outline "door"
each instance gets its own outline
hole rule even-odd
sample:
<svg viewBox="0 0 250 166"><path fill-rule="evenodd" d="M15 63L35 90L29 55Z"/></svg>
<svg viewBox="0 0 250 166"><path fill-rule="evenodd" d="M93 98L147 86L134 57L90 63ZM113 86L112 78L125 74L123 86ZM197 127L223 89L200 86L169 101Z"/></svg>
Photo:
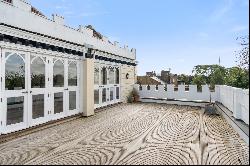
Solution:
<svg viewBox="0 0 250 166"><path fill-rule="evenodd" d="M120 71L119 66L117 66L110 64L102 64L96 63L94 69L94 98L95 108L97 108L120 102Z"/></svg>
<svg viewBox="0 0 250 166"><path fill-rule="evenodd" d="M69 60L66 58L55 58L48 56L37 54L32 54L25 52L9 50L1 50L3 55L0 59L0 74L1 78L0 85L0 132L5 134L41 124L53 120L55 120L79 113L79 81L80 79L79 62L75 60Z"/></svg>
<svg viewBox="0 0 250 166"><path fill-rule="evenodd" d="M109 75L108 73L109 77L108 82L109 92L108 90L109 96L109 103L107 104L114 104L115 102L115 86L114 88L115 82L115 68L113 66L109 66Z"/></svg>
<svg viewBox="0 0 250 166"><path fill-rule="evenodd" d="M4 107L3 102L3 77L4 79L2 72L3 63L2 62L2 56L0 56L0 135L2 134L3 130L3 116L4 118L3 111L4 111L3 108ZM2 49L0 46L0 54L3 55L2 53Z"/></svg>
<svg viewBox="0 0 250 166"><path fill-rule="evenodd" d="M2 132L7 133L27 128L28 124L28 77L29 59L29 54L25 52L15 51L2 50L2 62L1 69L3 78L2 81L2 98L3 102L2 107L3 105L2 118Z"/></svg>
<svg viewBox="0 0 250 166"><path fill-rule="evenodd" d="M68 116L73 115L80 113L79 102L79 95L80 97L79 90L79 76L80 74L78 68L79 70L79 63L76 61L68 61L67 69L67 74L66 74L68 78L67 81L66 85L68 86L67 91L65 92L67 97L67 101L66 105L67 113Z"/></svg>
<svg viewBox="0 0 250 166"><path fill-rule="evenodd" d="M49 112L49 103L49 93L48 89L49 85L48 72L49 72L48 67L49 60L45 56L37 55L31 55L30 58L30 65L29 84L29 94L28 98L29 104L29 109L28 114L30 126L33 126L47 122L50 119L48 118Z"/></svg>
<svg viewBox="0 0 250 166"><path fill-rule="evenodd" d="M107 106L109 101L109 94L108 96L109 92L108 94L109 89L108 82L108 69L106 65L102 65L101 68L101 83L100 90L101 102L100 106Z"/></svg>
<svg viewBox="0 0 250 166"><path fill-rule="evenodd" d="M114 86L115 94L115 103L119 103L120 101L120 93L121 95L120 90L120 77L121 79L120 74L120 67L117 66L115 69L115 82Z"/></svg>
<svg viewBox="0 0 250 166"><path fill-rule="evenodd" d="M52 87L50 88L51 96L51 110L49 111L50 117L52 120L56 120L62 118L66 116L66 104L65 102L67 97L66 95L69 89L65 86L67 78L66 80L65 77L66 73L65 69L67 66L64 59L53 58L52 68L53 69L49 71L53 71L51 77L52 81Z"/></svg>
<svg viewBox="0 0 250 166"><path fill-rule="evenodd" d="M101 100L100 95L101 97L100 93L101 95L100 81L101 83L100 78L101 78L100 75L100 68L99 64L95 64L94 69L94 107L97 108L101 107Z"/></svg>

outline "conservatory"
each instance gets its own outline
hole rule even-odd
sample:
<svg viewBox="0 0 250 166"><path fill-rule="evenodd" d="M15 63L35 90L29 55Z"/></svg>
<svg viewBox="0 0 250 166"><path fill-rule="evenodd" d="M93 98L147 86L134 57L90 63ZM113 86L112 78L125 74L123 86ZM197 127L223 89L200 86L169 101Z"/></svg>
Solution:
<svg viewBox="0 0 250 166"><path fill-rule="evenodd" d="M121 102L126 102L126 97L132 89L135 82L136 74L136 53L135 49L129 49L128 46L120 47L117 42L112 43L105 37L96 32L94 28L81 26L77 29L74 29L65 25L63 16L53 15L52 19L48 18L35 8L28 3L22 0L1 0L0 5L0 74L1 78L0 85L0 134L6 134L52 121L82 113L85 116L90 116L94 114L94 109L105 106Z"/></svg>

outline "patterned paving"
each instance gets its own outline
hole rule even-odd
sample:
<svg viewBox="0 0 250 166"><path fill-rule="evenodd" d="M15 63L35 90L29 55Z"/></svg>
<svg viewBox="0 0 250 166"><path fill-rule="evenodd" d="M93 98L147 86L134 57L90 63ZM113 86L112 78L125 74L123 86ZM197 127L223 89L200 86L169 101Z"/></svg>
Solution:
<svg viewBox="0 0 250 166"><path fill-rule="evenodd" d="M138 164L142 165L157 164L161 165L180 164L222 164L249 164L249 149L236 133L226 122L222 117L218 116L206 115L201 108L180 106L173 106L162 104L138 104L130 105L124 104L99 112L94 117L80 119L56 126L0 145L0 164L4 165L21 164L33 165L34 164L78 164L125 165Z"/></svg>

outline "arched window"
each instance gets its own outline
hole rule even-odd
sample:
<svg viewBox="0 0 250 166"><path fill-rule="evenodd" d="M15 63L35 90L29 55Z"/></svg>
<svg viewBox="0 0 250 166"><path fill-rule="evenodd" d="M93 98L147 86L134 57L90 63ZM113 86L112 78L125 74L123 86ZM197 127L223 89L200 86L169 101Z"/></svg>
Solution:
<svg viewBox="0 0 250 166"><path fill-rule="evenodd" d="M147 88L147 90L150 90L150 85L148 85Z"/></svg>
<svg viewBox="0 0 250 166"><path fill-rule="evenodd" d="M55 62L53 69L53 86L56 87L63 87L64 85L64 64L59 60Z"/></svg>
<svg viewBox="0 0 250 166"><path fill-rule="evenodd" d="M159 89L158 85L156 85L156 91L160 90Z"/></svg>
<svg viewBox="0 0 250 166"><path fill-rule="evenodd" d="M101 75L102 85L107 85L107 70L104 66L101 71Z"/></svg>
<svg viewBox="0 0 250 166"><path fill-rule="evenodd" d="M109 84L115 84L115 73L114 68L110 68L109 71Z"/></svg>
<svg viewBox="0 0 250 166"><path fill-rule="evenodd" d="M116 68L116 84L119 84L120 82L120 75L119 68Z"/></svg>
<svg viewBox="0 0 250 166"><path fill-rule="evenodd" d="M23 57L17 54L14 54L7 58L5 66L5 89L8 90L20 90L25 89L25 63Z"/></svg>
<svg viewBox="0 0 250 166"><path fill-rule="evenodd" d="M100 68L96 67L94 69L94 83L95 85L99 85L99 69Z"/></svg>
<svg viewBox="0 0 250 166"><path fill-rule="evenodd" d="M77 86L77 65L74 63L70 63L68 67L68 85L71 86Z"/></svg>
<svg viewBox="0 0 250 166"><path fill-rule="evenodd" d="M45 65L44 60L39 57L37 58L35 57L31 62L31 88L45 88Z"/></svg>

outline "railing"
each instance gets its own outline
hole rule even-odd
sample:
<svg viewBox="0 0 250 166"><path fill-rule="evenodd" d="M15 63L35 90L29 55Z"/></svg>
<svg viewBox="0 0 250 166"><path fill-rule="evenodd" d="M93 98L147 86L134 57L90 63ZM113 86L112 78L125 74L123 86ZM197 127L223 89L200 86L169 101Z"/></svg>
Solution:
<svg viewBox="0 0 250 166"><path fill-rule="evenodd" d="M205 85L202 86L202 90L198 90L197 85L188 85L190 86L183 85L179 85L177 89L174 85L142 85L142 86L138 84L134 86L138 91L141 99L161 99L172 100L191 101L210 102L210 101L214 102L218 102L222 104L227 108L233 113L234 118L244 121L245 123L249 125L249 90L245 90L237 88L226 86L222 86L218 85L215 87L215 91L210 91L209 86Z"/></svg>

